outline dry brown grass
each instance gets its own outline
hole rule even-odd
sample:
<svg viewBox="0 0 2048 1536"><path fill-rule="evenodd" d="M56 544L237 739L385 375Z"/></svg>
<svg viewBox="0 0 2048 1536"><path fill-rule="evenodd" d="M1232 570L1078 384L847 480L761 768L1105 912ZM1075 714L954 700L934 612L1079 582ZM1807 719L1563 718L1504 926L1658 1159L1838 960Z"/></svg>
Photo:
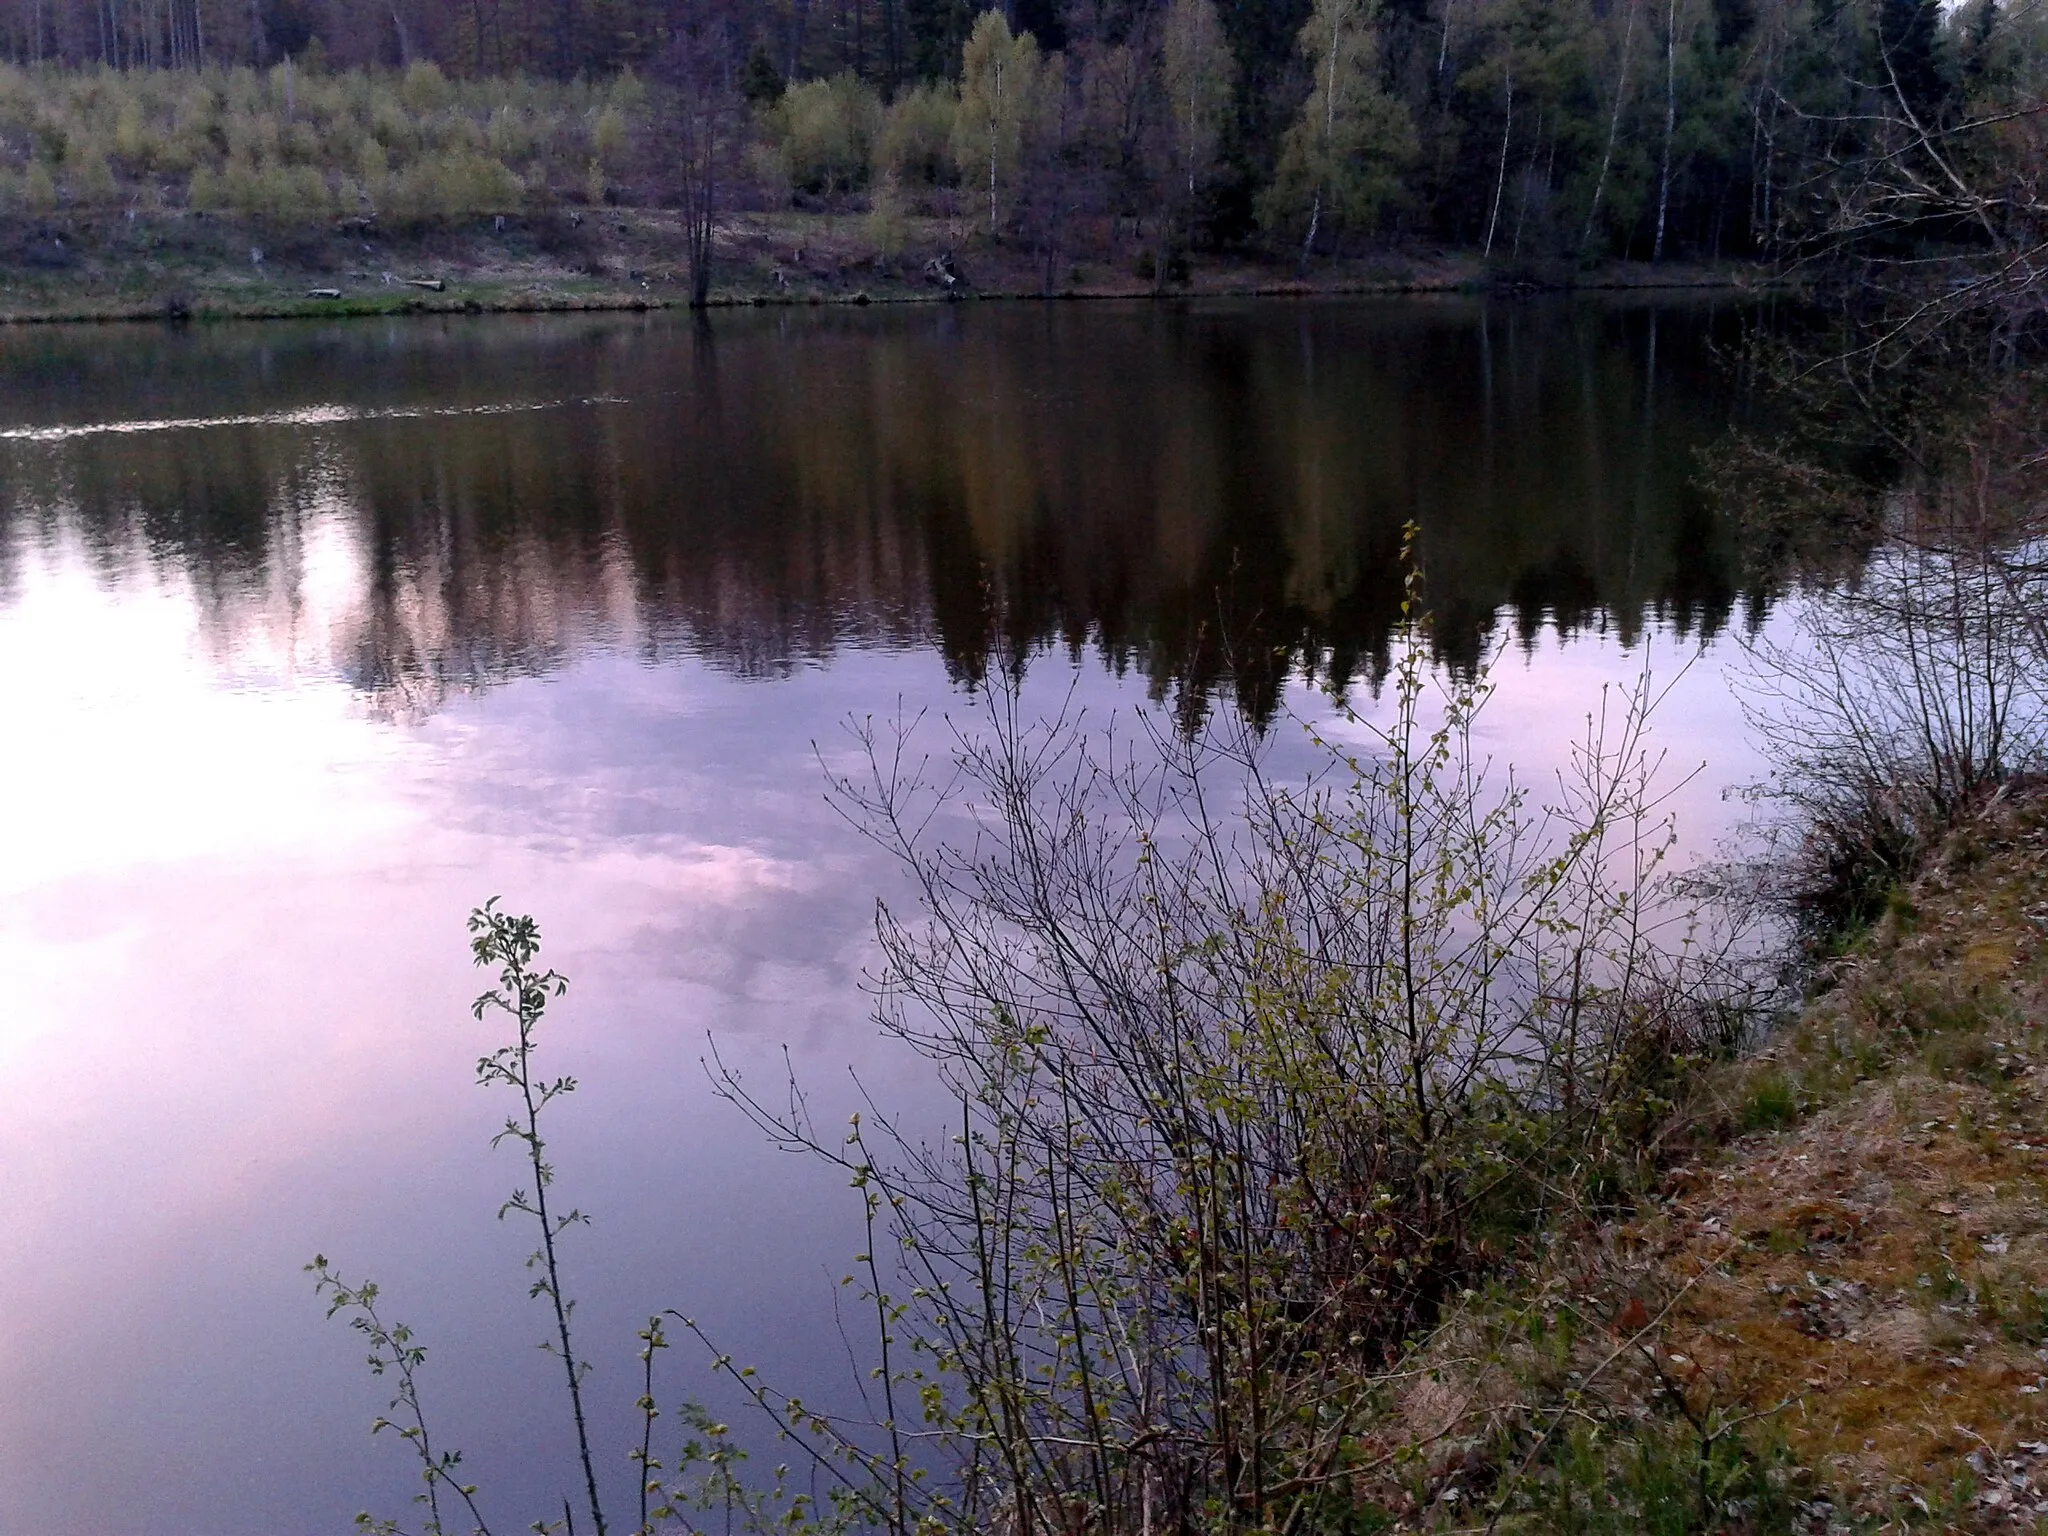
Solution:
<svg viewBox="0 0 2048 1536"><path fill-rule="evenodd" d="M1641 1245L1651 1288L1668 1291L1699 1276L1668 1318L1662 1347L1686 1358L1685 1377L1755 1411L1786 1404L1778 1418L1797 1459L1865 1516L1921 1505L1965 1474L1978 1485L1965 1526L2030 1529L2048 1506L2048 1455L2026 1448L2048 1437L2048 1085L2048 796L2037 791L2001 801L1959 834L1785 1043L1718 1084L1716 1109L1738 1119L1761 1081L1790 1082L1807 1112L1788 1130L1741 1136L1673 1176L1666 1201L1623 1232L1622 1247Z"/></svg>
<svg viewBox="0 0 2048 1536"><path fill-rule="evenodd" d="M1711 1074L1672 1127L1683 1152L1637 1204L1634 1216L1560 1234L1527 1272L1450 1320L1418 1359L1359 1492L1412 1528L1455 1529L1505 1499L1504 1531L1558 1529L1535 1485L1560 1485L1560 1443L1577 1429L1605 1446L1610 1469L1627 1465L1632 1436L1743 1433L1785 1491L1788 1525L1739 1512L1684 1529L2007 1532L2048 1528L2048 786L2004 796L1957 834L1774 1049Z"/></svg>

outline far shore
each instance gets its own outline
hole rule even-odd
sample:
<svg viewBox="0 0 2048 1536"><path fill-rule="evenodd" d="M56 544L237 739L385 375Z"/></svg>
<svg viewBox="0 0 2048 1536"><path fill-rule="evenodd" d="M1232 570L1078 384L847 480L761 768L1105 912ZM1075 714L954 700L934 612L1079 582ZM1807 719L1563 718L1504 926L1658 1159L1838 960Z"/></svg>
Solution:
<svg viewBox="0 0 2048 1536"><path fill-rule="evenodd" d="M24 324L656 310L685 307L688 289L679 219L663 209L609 209L590 214L557 210L398 232L358 223L283 231L216 215L185 212L56 214L22 222L0 239L0 324ZM1198 299L1480 293L1515 296L1558 291L1766 290L1784 286L1777 272L1757 264L1609 262L1595 266L1439 249L1384 249L1314 263L1305 275L1294 261L1252 252L1193 253L1157 282L1149 250L1100 228L1084 232L1049 267L1041 251L990 242L956 220L906 220L881 233L861 214L740 213L720 221L710 307L900 304L984 300Z"/></svg>

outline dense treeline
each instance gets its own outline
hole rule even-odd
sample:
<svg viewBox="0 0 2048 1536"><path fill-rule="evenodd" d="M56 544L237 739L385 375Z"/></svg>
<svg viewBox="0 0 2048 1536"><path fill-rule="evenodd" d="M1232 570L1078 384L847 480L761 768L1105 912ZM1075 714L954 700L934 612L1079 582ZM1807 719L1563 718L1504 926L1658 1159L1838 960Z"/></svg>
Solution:
<svg viewBox="0 0 2048 1536"><path fill-rule="evenodd" d="M690 202L687 162L720 155L719 198L869 200L885 233L891 212L951 212L1050 246L1080 219L1117 220L1158 240L1163 262L1184 247L1261 237L1311 255L1388 237L1452 242L1502 256L1566 258L1779 255L1842 207L1841 169L1870 161L1879 123L1913 122L1933 133L2039 99L2048 59L2048 18L2012 0L1494 0L1015 0L979 15L972 0L0 0L0 153L0 201L33 212L75 205L222 206L281 218L351 211L455 216L571 201Z"/></svg>

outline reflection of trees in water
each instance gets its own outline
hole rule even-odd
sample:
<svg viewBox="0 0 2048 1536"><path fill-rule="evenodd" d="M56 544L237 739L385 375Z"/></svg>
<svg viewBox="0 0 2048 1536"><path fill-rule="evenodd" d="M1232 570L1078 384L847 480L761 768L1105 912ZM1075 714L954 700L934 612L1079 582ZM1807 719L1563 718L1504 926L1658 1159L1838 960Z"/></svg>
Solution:
<svg viewBox="0 0 2048 1536"><path fill-rule="evenodd" d="M112 579L145 560L189 570L223 655L259 628L318 651L393 709L430 709L444 692L551 665L589 643L701 654L745 676L771 676L848 644L935 645L961 680L1048 644L1091 648L1194 709L1222 689L1262 717L1291 672L1378 680L1398 607L1401 525L1418 521L1445 658L1475 660L1504 607L1526 642L1543 626L1612 625L1627 639L1652 619L1707 633L1724 624L1734 597L1727 534L1691 486L1690 450L1716 426L1699 314L1457 302L1189 311L1032 307L726 317L709 327L621 322L265 337L260 370L216 340L181 360L176 339L139 339L152 400L176 396L183 417L332 401L340 378L373 409L549 399L571 403L523 413L408 415L314 427L225 427L8 445L0 561L41 521L75 519ZM339 525L352 552L352 590L330 611L308 607L310 549ZM110 420L147 411L100 376L88 404Z"/></svg>

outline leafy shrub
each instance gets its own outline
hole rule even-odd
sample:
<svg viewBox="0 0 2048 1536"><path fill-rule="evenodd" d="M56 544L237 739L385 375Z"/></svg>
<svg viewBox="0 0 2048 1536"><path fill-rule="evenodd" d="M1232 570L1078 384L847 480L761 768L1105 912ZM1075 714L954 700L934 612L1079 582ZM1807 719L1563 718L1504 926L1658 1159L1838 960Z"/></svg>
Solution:
<svg viewBox="0 0 2048 1536"><path fill-rule="evenodd" d="M213 211L226 206L219 175L210 166L202 165L193 170L188 180L186 197L188 206L196 210Z"/></svg>
<svg viewBox="0 0 2048 1536"><path fill-rule="evenodd" d="M114 152L126 163L145 170L151 162L154 139L143 116L139 102L130 99L120 107L115 122L112 139Z"/></svg>
<svg viewBox="0 0 2048 1536"><path fill-rule="evenodd" d="M811 81L789 87L768 114L768 128L775 141L782 172L792 190L813 193L844 192L864 187L868 182L874 146L882 128L883 110L875 90L849 72L826 80Z"/></svg>
<svg viewBox="0 0 2048 1536"><path fill-rule="evenodd" d="M1963 491L1939 485L1900 495L1879 526L1891 539L1869 556L1854 585L1803 592L1790 607L1791 626L1750 640L1751 664L1738 682L1750 725L1775 771L1766 791L1788 819L1781 893L1818 951L1838 948L1884 914L1893 891L2002 784L2048 766L2048 638L2038 618L2048 604L2048 574L2028 543L1983 509L1951 506Z"/></svg>
<svg viewBox="0 0 2048 1536"><path fill-rule="evenodd" d="M71 200L75 203L87 206L105 206L115 201L118 193L117 184L104 154L90 141L77 141L73 146L64 166Z"/></svg>
<svg viewBox="0 0 2048 1536"><path fill-rule="evenodd" d="M403 76L399 93L403 104L415 114L424 115L442 110L449 105L451 94L448 82L438 67L430 61L420 60L410 65Z"/></svg>
<svg viewBox="0 0 2048 1536"><path fill-rule="evenodd" d="M928 83L898 96L886 111L877 146L876 159L878 170L906 187L949 185L955 176L951 149L957 105L950 88Z"/></svg>
<svg viewBox="0 0 2048 1536"><path fill-rule="evenodd" d="M1471 740L1484 682L1450 683L1435 697L1418 620L1387 683L1388 724L1345 719L1359 744L1331 750L1326 774L1282 785L1267 775L1261 745L1222 726L1153 730L1135 747L1063 720L1032 728L1000 694L979 730L955 724L952 761L931 769L923 743L872 725L854 731L865 768L834 786L845 813L904 864L919 910L880 915L882 1022L931 1059L957 1098L950 1147L934 1148L857 1120L844 1140L727 1077L725 1089L775 1138L838 1162L864 1192L876 1238L899 1254L908 1298L871 1270L864 1283L882 1326L882 1381L923 1396L932 1452L957 1452L973 1505L946 1510L890 1476L900 1444L869 1458L891 1528L1021 1528L1085 1508L1091 1529L1332 1529L1345 1457L1384 1406L1379 1374L1523 1233L1611 1198L1682 1063L1724 1043L1745 1003L1738 974L1682 936L1697 915L1653 880L1664 842L1643 780L1641 701L1579 742L1567 793L1539 819L1513 778L1492 777ZM1688 1472L1728 1490L1683 1529L1710 1530L1748 1462L1710 1440ZM1642 1467L1642 1515L1661 1508L1664 1461Z"/></svg>
<svg viewBox="0 0 2048 1536"><path fill-rule="evenodd" d="M905 199L899 183L892 177L884 176L875 188L866 225L867 238L881 256L892 259L900 255L907 242L907 232L904 221Z"/></svg>
<svg viewBox="0 0 2048 1536"><path fill-rule="evenodd" d="M313 123L300 119L287 124L280 135L278 151L284 158L302 164L318 164L324 157L323 142Z"/></svg>
<svg viewBox="0 0 2048 1536"><path fill-rule="evenodd" d="M370 138L362 144L359 157L358 172L362 183L374 200L382 196L386 189L390 173L389 155L382 143Z"/></svg>
<svg viewBox="0 0 2048 1536"><path fill-rule="evenodd" d="M379 142L394 150L411 149L419 138L413 121L400 103L380 99L373 108L371 118L371 131Z"/></svg>
<svg viewBox="0 0 2048 1536"><path fill-rule="evenodd" d="M54 210L57 200L55 183L48 170L40 161L34 161L26 168L21 181L21 199L23 208L30 213L41 214Z"/></svg>
<svg viewBox="0 0 2048 1536"><path fill-rule="evenodd" d="M421 158L387 181L390 213L402 219L424 220L513 211L521 206L524 190L521 180L499 161L467 150L457 150Z"/></svg>
<svg viewBox="0 0 2048 1536"><path fill-rule="evenodd" d="M591 128L591 148L594 159L609 173L618 174L623 169L630 146L630 135L625 115L615 107L608 106L598 114Z"/></svg>
<svg viewBox="0 0 2048 1536"><path fill-rule="evenodd" d="M229 211L270 223L298 223L327 216L334 207L334 194L322 174L309 166L293 167L278 163L259 165L244 159L234 159L217 174L205 165L194 171L187 188L190 206L210 211Z"/></svg>
<svg viewBox="0 0 2048 1536"><path fill-rule="evenodd" d="M486 142L490 153L508 164L532 154L537 142L534 127L527 115L516 105L506 104L497 107L491 112L486 129Z"/></svg>

